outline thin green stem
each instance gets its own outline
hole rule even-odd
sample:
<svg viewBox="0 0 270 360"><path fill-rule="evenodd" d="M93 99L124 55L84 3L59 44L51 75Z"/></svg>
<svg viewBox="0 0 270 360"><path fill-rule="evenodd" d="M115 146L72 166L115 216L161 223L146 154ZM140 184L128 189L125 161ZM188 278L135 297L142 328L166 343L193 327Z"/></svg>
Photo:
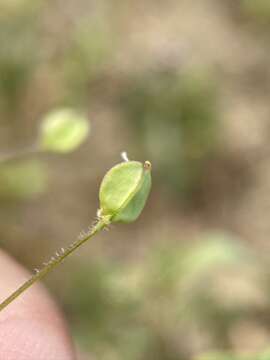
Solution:
<svg viewBox="0 0 270 360"><path fill-rule="evenodd" d="M6 163L19 160L25 158L29 157L29 156L38 154L41 152L38 146L34 145L33 146L23 149L17 151L13 151L2 154L0 154L0 164Z"/></svg>
<svg viewBox="0 0 270 360"><path fill-rule="evenodd" d="M16 290L1 303L0 304L0 311L1 311L29 288L35 283L40 280L44 277L52 270L58 265L62 263L65 259L79 247L108 225L108 221L104 218L101 218L92 228L86 235L80 237L73 243L67 248L62 250L60 254L56 253L56 254L48 263L44 264L44 266L41 270L36 270L36 273L24 283Z"/></svg>

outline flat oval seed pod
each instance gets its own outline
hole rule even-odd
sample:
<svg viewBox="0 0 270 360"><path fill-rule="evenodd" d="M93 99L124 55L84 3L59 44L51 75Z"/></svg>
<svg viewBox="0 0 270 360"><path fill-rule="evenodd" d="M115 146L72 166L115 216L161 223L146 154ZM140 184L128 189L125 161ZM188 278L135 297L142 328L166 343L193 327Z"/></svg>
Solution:
<svg viewBox="0 0 270 360"><path fill-rule="evenodd" d="M61 109L55 110L45 116L41 125L40 134L40 144L41 150L62 153L67 153L72 151L76 149L86 138L90 130L90 124L86 117L82 114L74 109L68 108Z"/></svg>
<svg viewBox="0 0 270 360"><path fill-rule="evenodd" d="M124 222L126 223L134 221L140 214L144 206L151 188L151 166L149 162L142 164L141 162L133 161L127 161L119 164L113 167L105 176L102 182L99 195L101 210L101 216L109 216L112 222Z"/></svg>
<svg viewBox="0 0 270 360"><path fill-rule="evenodd" d="M142 211L144 207L148 197L151 187L151 175L150 168L144 168L143 176L141 184L137 189L136 194L134 194L133 198L129 199L125 207L124 206L120 212L113 217L113 222L120 222L129 223L134 221L138 218Z"/></svg>

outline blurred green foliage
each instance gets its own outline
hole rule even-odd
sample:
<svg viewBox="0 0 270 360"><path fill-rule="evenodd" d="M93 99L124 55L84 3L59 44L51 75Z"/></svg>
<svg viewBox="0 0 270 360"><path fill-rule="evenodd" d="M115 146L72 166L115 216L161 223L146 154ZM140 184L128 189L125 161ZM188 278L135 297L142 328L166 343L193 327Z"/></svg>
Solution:
<svg viewBox="0 0 270 360"><path fill-rule="evenodd" d="M81 103L85 105L89 100L95 98L96 94L93 90L94 88L96 92L98 82L103 78L107 71L107 67L112 61L114 37L113 33L104 22L96 23L91 19L87 19L79 23L80 24L73 33L70 40L69 45L66 49L61 60L62 64L63 74L62 79L66 89L66 94L65 96L68 102L75 104Z"/></svg>
<svg viewBox="0 0 270 360"><path fill-rule="evenodd" d="M264 305L258 304L243 290L235 292L235 283L247 282L259 292L264 281L261 270L268 266L268 262L259 262L255 254L246 249L240 241L226 234L206 234L195 246L163 246L153 250L152 254L141 263L122 265L111 262L93 261L76 269L69 280L69 286L64 298L68 300L66 307L74 326L75 334L80 342L100 358L109 359L149 359L166 360L191 358L194 331L200 331L203 338L207 339L209 347L230 350L230 333L241 320L248 320L257 312L267 313L270 305L269 299ZM242 360L247 358L226 355L208 355L197 359L203 360L214 359ZM224 288L229 280L233 294L224 299ZM245 275L247 268L255 266L256 275L253 279ZM256 359L267 359L267 354L265 358L256 356ZM264 288L266 299L269 293ZM247 360L254 359L248 356Z"/></svg>
<svg viewBox="0 0 270 360"><path fill-rule="evenodd" d="M259 354L249 355L242 355L235 356L231 354L213 353L207 354L199 357L194 360L269 360L270 358L270 351L266 351Z"/></svg>
<svg viewBox="0 0 270 360"><path fill-rule="evenodd" d="M241 0L240 2L242 10L244 13L256 22L259 23L266 25L270 25L270 2L267 0L255 0L257 1L251 0Z"/></svg>
<svg viewBox="0 0 270 360"><path fill-rule="evenodd" d="M30 197L35 196L44 192L47 187L47 182L48 178L47 174L47 170L44 164L37 160L25 160L23 161L0 164L0 198L5 199L27 199Z"/></svg>
<svg viewBox="0 0 270 360"><path fill-rule="evenodd" d="M5 1L1 2L0 23L0 109L6 113L11 113L20 107L20 101L34 72L40 52L38 44L38 13L40 9L40 2L31 0L19 1Z"/></svg>
<svg viewBox="0 0 270 360"><path fill-rule="evenodd" d="M188 72L179 73L171 70L166 71L143 73L137 77L131 77L124 88L121 104L124 111L124 116L129 122L132 132L134 151L138 157L142 156L147 157L155 164L156 174L161 182L166 182L173 192L187 197L195 189L199 187L204 167L208 159L216 148L218 141L218 119L216 110L217 104L217 86L209 73L193 69Z"/></svg>

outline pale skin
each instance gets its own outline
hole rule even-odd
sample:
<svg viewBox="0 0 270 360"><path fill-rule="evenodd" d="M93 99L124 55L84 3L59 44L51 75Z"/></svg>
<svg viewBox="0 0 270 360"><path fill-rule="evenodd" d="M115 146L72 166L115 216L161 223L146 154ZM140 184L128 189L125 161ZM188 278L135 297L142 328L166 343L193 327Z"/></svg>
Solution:
<svg viewBox="0 0 270 360"><path fill-rule="evenodd" d="M7 360L75 360L74 350L64 318L57 306L42 284L38 283L33 286L24 294L6 308L0 314L0 359ZM13 259L8 255L0 250L0 269L1 273L0 290L0 301L5 298L15 289L29 277L29 273Z"/></svg>

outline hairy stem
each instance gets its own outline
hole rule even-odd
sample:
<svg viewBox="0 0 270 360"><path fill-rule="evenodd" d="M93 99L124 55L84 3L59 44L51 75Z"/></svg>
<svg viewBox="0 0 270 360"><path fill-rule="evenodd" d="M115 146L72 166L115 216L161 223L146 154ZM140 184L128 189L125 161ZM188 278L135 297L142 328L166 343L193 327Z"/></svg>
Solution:
<svg viewBox="0 0 270 360"><path fill-rule="evenodd" d="M43 268L39 270L36 270L36 273L24 283L16 290L1 303L0 304L0 311L4 309L8 305L12 302L29 288L35 283L40 280L44 277L52 270L58 265L62 263L65 259L79 247L109 224L104 218L101 218L92 228L85 236L80 237L65 250L61 251L61 254L56 253L56 256L51 258L49 262L45 264Z"/></svg>

